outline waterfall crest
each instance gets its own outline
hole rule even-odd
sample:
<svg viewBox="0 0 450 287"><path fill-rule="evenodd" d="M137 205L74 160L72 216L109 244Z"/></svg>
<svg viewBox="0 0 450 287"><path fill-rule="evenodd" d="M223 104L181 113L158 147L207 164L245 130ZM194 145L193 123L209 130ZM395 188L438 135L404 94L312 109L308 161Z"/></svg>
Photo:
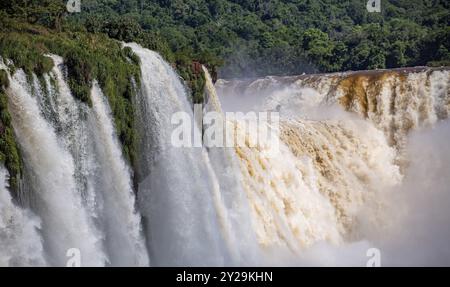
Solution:
<svg viewBox="0 0 450 287"><path fill-rule="evenodd" d="M69 152L61 145L53 128L42 116L36 98L32 96L30 87L23 71L18 70L10 80L10 86L8 90L9 104L14 130L23 153L24 162L31 174L29 181L33 184L33 191L36 195L36 200L34 208L42 221L42 232L44 239L44 247L48 255L50 264L64 267L67 260L66 251L72 248L78 248L83 255L82 260L83 266L103 266L106 259L103 249L101 236L97 231L89 217L81 196L77 191L76 181L74 177L75 171L75 164Z"/></svg>
<svg viewBox="0 0 450 287"><path fill-rule="evenodd" d="M11 121L24 164L21 186L16 202L11 195L7 183L8 171L0 165L0 266L67 266L70 255L67 251L74 248L80 251L81 266L229 266L292 265L365 265L367 248L380 247L389 255L385 265L405 264L411 258L411 264L448 264L449 252L439 252L424 243L430 242L442 249L447 246L448 190L448 150L450 99L450 72L446 69L417 68L404 70L369 71L290 77L270 77L248 81L218 81L215 86L205 66L205 100L201 109L192 105L184 82L161 56L134 43L126 44L140 59L141 78L132 99L134 108L137 156L132 168L123 155L107 93L103 93L100 84L94 80L91 89L91 106L76 99L71 91L63 58L48 54L55 64L50 73L39 76L16 69L14 73L1 60L0 68L7 71L10 84L6 91ZM173 143L173 133L178 124L173 115L189 120L192 146L180 148ZM227 112L252 111L278 113L277 121L261 123L253 119L229 118ZM234 146L214 146L208 126L211 115L225 130L223 136L228 140L232 135ZM256 127L256 132L266 136L255 138L249 133L249 126ZM409 255L418 245L426 247L425 252ZM434 254L437 259L423 258L422 253ZM200 122L196 117L199 111L205 116Z"/></svg>
<svg viewBox="0 0 450 287"><path fill-rule="evenodd" d="M223 239L217 212L215 208L213 196L214 190L217 186L208 170L208 165L203 148L176 148L170 143L172 130L171 118L174 113L182 112L193 117L192 108L188 101L188 97L180 79L170 66L156 53L143 48L136 44L127 44L141 59L142 86L136 102L136 108L138 119L138 131L141 136L139 168L139 204L146 225L147 243L152 263L157 266L214 265L223 265L228 263L230 256ZM194 126L198 133L198 126Z"/></svg>
<svg viewBox="0 0 450 287"><path fill-rule="evenodd" d="M42 241L44 248L43 256L50 266L65 266L70 258L67 251L74 248L80 250L81 266L149 266L149 260L141 228L140 216L135 205L135 196L132 186L130 169L124 159L114 128L113 119L107 101L98 84L94 83L91 94L92 108L74 98L67 83L65 67L62 58L56 55L47 55L54 61L55 65L51 72L39 78L35 75L27 76L19 69L10 79L11 85L7 91L14 130L23 155L25 196L24 207L29 207L37 214L41 221L42 238L37 243Z"/></svg>
<svg viewBox="0 0 450 287"><path fill-rule="evenodd" d="M404 148L405 138L410 130L431 127L436 121L448 118L450 107L450 73L449 69L425 68L420 67L391 70L385 70L350 72L321 75L309 75L286 77L268 77L256 80L240 81L228 81L220 80L216 85L222 101L223 106L233 108L232 103L237 100L245 102L247 98L253 98L258 95L260 105L265 109L276 109L279 105L282 113L299 113L308 101L312 101L314 106L321 105L326 106L337 104L348 111L356 113L374 123L376 127L385 133L389 143L400 150Z"/></svg>
<svg viewBox="0 0 450 287"><path fill-rule="evenodd" d="M407 196L404 186L416 181L410 176L412 163L420 172L425 172L411 155L411 133L433 128L442 122L448 123L450 72L445 69L410 69L404 70L342 73L325 75L309 75L294 77L275 77L246 81L219 81L216 85L222 107L227 111L268 111L280 113L280 156L275 157L264 157L264 145L252 148L249 144L235 149L241 164L244 186L252 208L252 219L259 243L267 250L283 246L296 255L295 264L321 264L316 252L325 252L333 264L339 264L335 257L348 253L349 261L343 260L344 264L354 265L358 260L353 253L377 244L387 249L394 254L401 254L402 258L390 261L392 265L407 260L407 248L398 248L398 238L393 238L404 219L400 219L402 212L420 204L411 200L398 200L399 196ZM422 226L416 226L407 220L409 225L402 226L410 234L422 234ZM447 157L446 150L433 150L429 157L438 163L439 156ZM234 127L242 139L247 136L240 123L236 122ZM429 188L415 188L414 194L422 196ZM436 134L432 137L439 145L443 138ZM446 197L442 194L431 193L433 197ZM428 221L427 215L421 215L421 220ZM442 184L438 184L437 190L445 189ZM380 233L385 236L380 240ZM242 107L241 103L250 105Z"/></svg>

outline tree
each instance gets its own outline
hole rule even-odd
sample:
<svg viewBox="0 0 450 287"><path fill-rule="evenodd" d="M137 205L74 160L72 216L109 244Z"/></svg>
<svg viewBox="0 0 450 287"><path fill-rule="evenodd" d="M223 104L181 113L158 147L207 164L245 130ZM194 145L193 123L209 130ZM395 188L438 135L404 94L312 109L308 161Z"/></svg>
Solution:
<svg viewBox="0 0 450 287"><path fill-rule="evenodd" d="M39 22L47 25L58 30L62 29L61 28L62 20L66 12L66 7L63 0L10 0L8 1L3 1L0 5L0 9L5 11L10 14L16 17L24 19L31 23L35 23Z"/></svg>
<svg viewBox="0 0 450 287"><path fill-rule="evenodd" d="M386 66L386 58L384 50L377 48L375 48L371 50L369 57L367 61L367 69L384 69Z"/></svg>
<svg viewBox="0 0 450 287"><path fill-rule="evenodd" d="M386 64L388 68L399 67L407 66L406 65L407 63L405 55L406 48L406 44L401 41L397 41L393 43L389 49L389 53L387 58L387 62Z"/></svg>
<svg viewBox="0 0 450 287"><path fill-rule="evenodd" d="M315 28L312 28L305 31L303 35L303 48L310 59L322 70L328 70L332 69L332 64L330 64L330 60L332 59L334 47L334 43L330 40L327 34Z"/></svg>
<svg viewBox="0 0 450 287"><path fill-rule="evenodd" d="M144 42L153 47L164 50L164 54L173 59L173 55L191 48L188 57L197 58L206 50L223 60L222 76L231 77L256 72L258 76L273 73L280 75L301 73L305 71L305 60L321 72L388 67L444 63L450 61L450 50L448 24L450 14L448 1L439 0L386 0L381 13L368 13L366 7L367 1L357 0L344 1L328 0L315 1L311 0L144 0L82 0L84 13L66 15L64 6L67 0L1 0L0 9L9 15L60 30L64 19L71 22L69 29L76 31L86 30L96 33L103 32L122 41L132 40Z"/></svg>
<svg viewBox="0 0 450 287"><path fill-rule="evenodd" d="M132 42L142 34L142 30L138 22L134 19L130 17L120 17L118 18L113 18L103 26L103 32L107 34L112 38L127 42Z"/></svg>

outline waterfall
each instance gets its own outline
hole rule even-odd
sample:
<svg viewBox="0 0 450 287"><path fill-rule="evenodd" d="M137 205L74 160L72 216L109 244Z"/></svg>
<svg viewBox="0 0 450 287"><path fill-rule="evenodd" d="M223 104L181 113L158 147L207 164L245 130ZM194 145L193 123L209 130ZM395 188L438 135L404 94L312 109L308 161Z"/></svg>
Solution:
<svg viewBox="0 0 450 287"><path fill-rule="evenodd" d="M44 248L48 256L49 264L60 266L65 266L67 260L66 251L72 248L77 248L82 252L82 266L103 266L106 259L102 244L102 237L96 229L83 203L82 196L77 191L76 181L74 177L75 171L74 161L70 154L60 143L54 130L41 114L36 98L31 95L31 88L23 71L19 70L11 77L8 92L10 110L15 133L22 150L25 164L32 173L30 181L37 198L34 208L42 221L42 232L44 239Z"/></svg>
<svg viewBox="0 0 450 287"><path fill-rule="evenodd" d="M138 132L141 136L139 167L139 205L146 224L147 236L147 244L152 262L155 266L169 266L178 265L185 266L222 265L227 264L230 256L223 239L217 211L214 204L213 193L217 185L210 175L203 148L177 148L170 143L172 130L171 117L175 112L183 112L193 116L192 108L188 101L188 97L180 79L168 64L156 53L142 48L135 44L127 44L141 59L142 86L136 102L136 110L138 118Z"/></svg>
<svg viewBox="0 0 450 287"><path fill-rule="evenodd" d="M251 198L260 242L265 245L285 245L296 252L320 241L326 241L335 244L340 244L354 232L358 212L365 202L376 202L378 193L382 190L399 184L401 178L398 168L394 163L394 152L387 144L383 134L370 125L362 121L329 120L325 121L292 120L282 122L281 133L280 157L268 157L262 152L248 146L236 148L242 163L243 171L246 176L246 189ZM375 213L371 218L376 218Z"/></svg>
<svg viewBox="0 0 450 287"><path fill-rule="evenodd" d="M405 138L410 130L430 127L439 119L447 119L450 108L450 73L449 69L427 68L411 68L407 69L383 70L339 73L324 75L308 75L285 77L268 77L261 79L245 81L219 81L216 86L221 97L222 104L232 109L236 109L236 100L245 102L247 98L252 98L258 95L260 109L275 109L280 106L282 113L291 115L304 113L304 104L311 105L311 100L313 106L338 104L346 110L358 114L374 123L376 127L385 133L390 145L394 145L399 149L403 149L405 142ZM256 107L255 101L251 101L251 109Z"/></svg>
<svg viewBox="0 0 450 287"><path fill-rule="evenodd" d="M450 100L450 73L448 69L424 68L354 72L230 81L220 80L214 85L207 69L203 67L206 82L203 107L193 106L184 82L161 56L134 43L127 44L140 59L141 78L132 99L134 109L137 157L135 162L128 163L122 151L107 93L103 93L99 82L93 80L89 105L74 97L67 78L68 74L62 57L48 54L55 64L50 72L41 76L10 68L14 64L8 60L8 67L0 60L0 69L7 71L10 86L5 90L14 134L22 156L23 172L17 196L12 197L7 183L8 173L4 164L0 165L0 266L66 266L74 248L80 251L81 266L252 266L279 265L365 265L367 248L382 248L384 265L449 265L450 254L447 250L449 211L448 152ZM174 114L189 120L192 146L180 147L173 143L173 131L179 127ZM214 146L208 127L212 114L216 125L225 127L223 136L228 140L233 137L234 146ZM266 122L227 116L233 111L278 113L277 122ZM266 134L256 139L248 132L253 123L257 134ZM198 121L198 112L202 112L203 121Z"/></svg>
<svg viewBox="0 0 450 287"><path fill-rule="evenodd" d="M233 129L237 138L245 142L245 146L236 146L230 158L226 160L227 149L209 149L210 157L216 159L215 164L218 174L227 174L225 167L237 159L240 168L233 170L233 179L240 182L233 184L224 182L223 193L227 192L226 186L233 186L236 199L245 194L251 213L239 213L240 220L250 220L250 225L256 234L255 239L259 245L259 258L264 258L263 264L278 264L281 256L273 255L281 251L298 257L315 244L325 242L335 245L341 245L346 242L363 238L360 229L360 213L363 209L374 221L371 226L383 224L384 218L377 208L368 206L366 202L374 202L374 205L383 205L383 190L394 187L402 181L399 169L395 164L395 150L388 145L383 134L372 124L343 112L323 109L314 111L325 97L315 90L305 89L298 91L286 90L281 83L279 93L276 88L272 91L275 95L259 103L254 101L257 110L275 111L280 109L277 105L281 103L282 115L280 129L272 134L267 140L254 146L246 128L248 123L241 120L228 121L227 131ZM206 111L222 112L221 105L207 74L206 95ZM271 154L271 144L277 137L281 140L277 156ZM259 85L264 93L267 86L256 80L249 89ZM331 118L308 118L322 112ZM325 86L330 78L324 77L316 87ZM241 109L240 98L236 103L237 109ZM262 133L263 126L257 126L258 133ZM274 78L269 78L269 82L276 86ZM230 103L230 99L224 99L225 103ZM228 205L228 211L234 205Z"/></svg>
<svg viewBox="0 0 450 287"><path fill-rule="evenodd" d="M57 134L58 140L71 154L74 161L75 171L76 188L86 201L88 210L92 217L96 217L95 210L96 198L94 182L91 176L94 172L96 164L92 149L93 145L92 141L95 131L90 127L85 119L91 111L87 105L75 100L65 79L65 75L63 60L60 56L54 55L47 55L54 61L54 67L51 72L51 75L44 75L46 91L43 91L44 87L40 87L37 80L34 81L35 91L37 92L40 103L41 110L43 110L46 120L52 124ZM56 84L52 85L53 80Z"/></svg>
<svg viewBox="0 0 450 287"><path fill-rule="evenodd" d="M141 236L140 217L136 214L134 196L131 184L130 172L123 158L114 129L111 113L98 84L94 83L91 94L92 110L74 99L64 78L63 61L61 57L54 55L49 55L55 63L52 76L56 79L57 87L53 90L47 76L48 97L47 101L55 104L48 109L54 110L57 115L55 129L60 131L59 137L75 159L76 168L75 177L77 181L77 188L86 200L86 204L92 218L96 219L104 232L109 263L114 266L135 266L148 265L147 253Z"/></svg>
<svg viewBox="0 0 450 287"><path fill-rule="evenodd" d="M99 176L97 190L101 190L104 202L104 212L103 219L106 224L105 228L106 232L107 248L109 252L111 263L116 266L145 266L149 264L146 247L141 232L141 224L140 217L135 208L135 199L132 187L130 171L125 162L122 153L114 128L110 109L106 99L97 83L94 83L91 95L95 122L91 127L96 131L94 134L96 148L99 161Z"/></svg>
<svg viewBox="0 0 450 287"><path fill-rule="evenodd" d="M46 262L44 256L42 242L38 232L41 227L40 221L32 214L29 211L22 209L14 204L7 188L7 183L8 171L2 166L0 166L0 241L1 245L0 252L0 267L11 266L45 266Z"/></svg>
<svg viewBox="0 0 450 287"><path fill-rule="evenodd" d="M253 230L250 214L250 205L247 197L243 190L243 186L238 157L233 148L214 147L208 145L208 137L203 140L208 147L208 156L211 168L218 181L219 186L217 190L219 194L216 195L216 208L222 212L223 225L226 226L227 232L224 236L227 236L227 241L230 247L235 264L246 265L262 264L261 251L257 243L256 234L248 231ZM205 90L204 114L210 113L214 113L219 116L221 125L231 128L233 124L225 119L218 96L210 75L207 69L203 66L203 70L206 79Z"/></svg>
<svg viewBox="0 0 450 287"><path fill-rule="evenodd" d="M441 230L448 222L448 213L440 201L448 202L448 180L442 177L434 179L436 190L429 192L433 185L422 177L429 172L440 174L448 169L445 159L449 156L446 148L427 148L428 157L419 156L423 164L419 164L415 155L423 145L411 133L432 129L438 124L439 131L426 133L432 138L419 138L430 146L441 145L448 132L450 73L444 69L412 69L402 70L345 73L291 77L275 77L246 81L220 81L216 84L221 102L227 112L238 110L275 111L280 113L280 156L265 157L264 144L252 148L249 144L235 149L240 161L244 187L251 204L253 226L264 252L282 247L287 248L292 256L282 259L284 264L305 265L362 265L365 249L380 245L387 253L386 265L417 264L421 261L439 265L448 263L448 251L432 260L424 257L428 253L440 253L426 243L431 240L441 247L447 232ZM247 133L240 122L233 122L239 137L245 138ZM426 209L416 217L405 213L422 208ZM410 220L409 215L426 224L418 226ZM440 237L429 239L426 230L431 230ZM441 220L433 221L432 214L442 214ZM413 247L420 243L424 249L419 251ZM422 204L432 204L437 210L433 211L427 206ZM280 257L271 256L271 265ZM418 239L406 239L407 236L418 236ZM251 103L245 108L241 103Z"/></svg>
<svg viewBox="0 0 450 287"><path fill-rule="evenodd" d="M47 55L53 59L55 65L51 72L39 79L36 75L26 76L20 69L10 78L11 84L7 92L14 130L23 155L25 167L24 179L25 207L29 206L40 217L41 225L30 219L30 224L34 224L42 230L42 239L37 240L36 244L42 241L44 251L42 256L47 259L47 264L55 266L65 266L69 258L66 251L73 248L80 249L81 266L149 266L149 260L142 232L140 217L135 205L135 195L132 187L131 172L124 159L114 128L113 118L106 99L97 83L93 85L91 94L92 108L74 98L66 81L63 59L56 55ZM36 259L37 264L43 265L45 261L39 263Z"/></svg>

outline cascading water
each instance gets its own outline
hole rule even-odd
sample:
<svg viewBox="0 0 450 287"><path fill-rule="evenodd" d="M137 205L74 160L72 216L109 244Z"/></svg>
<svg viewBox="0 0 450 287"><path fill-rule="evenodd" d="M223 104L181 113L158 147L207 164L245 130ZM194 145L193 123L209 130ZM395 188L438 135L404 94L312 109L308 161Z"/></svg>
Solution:
<svg viewBox="0 0 450 287"><path fill-rule="evenodd" d="M269 77L252 81L218 81L217 86L219 92L222 96L223 104L231 110L236 109L236 99L244 101L259 94L259 109L281 109L282 114L305 114L305 106L313 106L338 104L348 111L357 113L373 122L375 126L386 134L389 144L401 149L405 142L405 138L410 130L431 126L439 119L446 119L449 113L450 105L449 91L450 87L450 71L445 69L410 68L406 69L352 72L323 75L308 75L289 77ZM252 102L251 108L255 108L256 104Z"/></svg>
<svg viewBox="0 0 450 287"><path fill-rule="evenodd" d="M81 196L77 191L76 181L74 177L75 169L74 161L69 152L62 147L52 127L42 116L36 98L31 95L31 89L28 84L26 76L23 71L19 70L11 77L8 91L9 101L9 108L11 112L14 131L22 149L25 164L32 173L30 181L36 198L33 208L42 220L42 232L44 239L44 248L48 256L49 263L53 265L64 266L67 260L66 251L72 248L78 248L83 255L81 263L85 266L102 266L106 260L102 245L102 238L89 218Z"/></svg>
<svg viewBox="0 0 450 287"><path fill-rule="evenodd" d="M94 135L96 151L99 163L98 169L99 175L97 181L96 189L101 191L104 203L103 212L103 220L105 223L105 231L108 251L109 251L111 263L117 266L145 266L149 264L147 252L142 234L140 217L135 208L135 199L131 181L130 172L124 161L121 149L117 139L113 125L111 114L107 101L97 83L94 83L91 96L93 106L94 122L91 126L95 131Z"/></svg>
<svg viewBox="0 0 450 287"><path fill-rule="evenodd" d="M253 230L250 216L250 206L246 195L243 191L242 178L240 170L238 157L233 148L224 148L220 146L215 146L208 142L208 137L204 137L204 143L208 148L208 155L211 168L217 179L219 186L215 191L220 194L215 194L216 207L222 214L223 225L228 231L225 235L235 264L246 265L263 264L256 238L256 234L248 231ZM206 79L205 90L205 100L203 111L205 115L212 114L217 115L219 120L214 124L232 128L233 123L226 121L214 86L210 75L207 69L203 68Z"/></svg>
<svg viewBox="0 0 450 287"><path fill-rule="evenodd" d="M417 226L409 220L401 219L401 212L421 205L417 202L398 198L407 196L404 186L417 181L409 175L410 171L428 173L426 168L417 166L417 161L411 153L409 134L413 130L429 128L448 117L450 79L448 70L433 70L412 69L405 71L379 71L279 78L273 77L251 81L219 81L217 85L222 102L228 111L243 110L278 111L281 117L280 130L280 156L276 158L264 158L261 148L241 147L236 149L240 159L246 189L254 211L252 215L259 242L269 249L282 244L298 254L294 264L359 265L364 252L370 247L379 246L388 251L386 264L418 264L420 259L429 264L449 264L448 251L432 260L420 257L428 253L435 254L434 247L425 243L433 241L442 248L441 240L448 234L437 230L444 227L449 217L441 204L434 204L445 219L432 223L434 232L439 238L427 239L424 235L425 226ZM399 238L406 241L404 233L420 237L424 250L415 250L412 243L401 246ZM429 195L448 202L448 189L436 179L436 188L441 194L434 192ZM440 149L431 151L429 160L440 162L439 157L448 158L447 151ZM416 188L411 197L422 197L432 186ZM417 218L429 225L430 217L426 212ZM255 97L259 97L258 101L250 100L253 106L243 107L239 104ZM433 136L437 144L446 136ZM339 247L322 246L318 248L324 241ZM359 114L363 118L344 112L342 106L345 110ZM448 171L448 167L441 165L442 170ZM402 232L395 231L401 225ZM432 199L423 202L438 202ZM408 252L418 254L408 256ZM322 260L321 255L330 260Z"/></svg>
<svg viewBox="0 0 450 287"><path fill-rule="evenodd" d="M86 105L76 101L71 94L70 89L64 79L63 62L61 57L52 55L55 65L53 73L57 83L57 89L48 91L49 98L48 102L56 104L49 109L56 111L57 118L55 128L59 131L67 149L71 151L77 167L75 175L79 192L83 194L92 218L96 218L104 231L106 246L109 256L109 263L115 266L135 266L148 265L148 259L140 228L140 219L135 210L135 205L129 170L125 163L114 131L111 113L98 84L94 83L91 93L92 112Z"/></svg>
<svg viewBox="0 0 450 287"><path fill-rule="evenodd" d="M308 248L319 242L326 242L336 245L340 245L349 240L357 240L361 239L358 217L363 205L374 221L373 226L383 220L376 207L366 206L366 201L382 205L382 190L393 187L400 182L401 178L398 167L394 164L395 152L387 143L384 135L371 124L341 111L323 110L331 119L311 119L320 112L313 111L324 97L317 92L307 89L294 95L284 92L281 97L285 101L283 107L291 110L282 112L280 130L256 146L252 145L252 139L248 140L247 122L241 120L228 122L227 131L232 130L245 145L235 147L235 156L240 162L241 171L235 171L235 179L240 179L241 184L233 187L246 194L251 210L251 220L262 255L266 259L263 264L279 264L280 260L276 253L285 250L289 257L299 256ZM221 108L215 96L215 91L208 91L207 104L217 110ZM272 97L266 103L255 108L259 110L279 110ZM277 156L272 155L274 136L281 140ZM287 261L299 264L297 259ZM207 91L210 84L207 76ZM270 83L274 84L274 79L270 78ZM304 118L306 111L309 119ZM241 109L240 101L236 104Z"/></svg>
<svg viewBox="0 0 450 287"><path fill-rule="evenodd" d="M140 217L136 210L130 171L125 162L114 129L112 116L107 103L97 83L94 83L91 94L92 108L74 99L65 80L63 61L60 56L50 55L55 64L52 72L39 80L34 74L28 79L20 69L10 80L11 84L8 93L16 137L24 154L26 193L24 204L29 205L41 219L42 239L48 264L62 267L68 262L67 251L72 248L79 249L81 257L81 266L147 266L149 261L141 229Z"/></svg>
<svg viewBox="0 0 450 287"><path fill-rule="evenodd" d="M41 239L37 231L40 227L40 223L38 219L28 211L23 210L14 204L7 188L7 180L8 174L5 168L1 165L0 170L0 240L1 244L0 255L0 266L42 266L46 265Z"/></svg>
<svg viewBox="0 0 450 287"><path fill-rule="evenodd" d="M379 200L379 191L397 185L401 178L398 168L394 163L394 150L388 146L383 134L370 124L353 116L343 114L339 118L332 120L291 119L282 117L279 134L273 135L281 139L277 157L270 154L271 145L270 140L253 147L250 141L245 141L245 145L236 147L236 153L240 161L243 175L243 186L251 206L253 222L259 244L269 250L281 247L286 248L295 254L301 254L306 248L323 241L335 244L341 244L349 238L359 239L356 229L357 225L357 216L365 202ZM247 136L244 122L234 122L235 135L244 140ZM373 219L378 215L374 209Z"/></svg>
<svg viewBox="0 0 450 287"><path fill-rule="evenodd" d="M138 158L132 171L124 158L114 127L114 120L106 97L97 82L92 82L91 107L74 98L67 82L63 58L47 54L56 63L52 71L40 78L35 75L26 75L20 68L12 75L8 73L10 84L6 92L15 135L23 158L24 171L17 202L11 198L6 182L7 171L0 167L0 266L66 266L68 249L80 249L81 266L182 266L261 265L365 265L367 248L378 247L383 250L384 265L448 265L450 256L447 251L449 187L448 117L450 110L450 77L447 69L418 69L345 73L291 77L269 77L252 81L219 81L215 87L206 69L205 103L202 109L193 108L181 79L159 55L136 44L125 44L141 59L141 77L134 102L138 140ZM225 112L237 110L280 112L279 128L270 123L256 128L261 134L267 126L272 132L255 145L246 128L249 121L226 117ZM226 148L213 145L207 125L212 114L226 129L225 136L232 136L242 144ZM173 142L173 131L182 126L172 116L189 119L193 147L177 147ZM195 121L193 109L206 115L203 123ZM272 148L276 141L278 149L275 157ZM132 177L137 181L137 190L133 190ZM197 143L196 136L203 134L204 138ZM0 69L10 71L1 61ZM424 250L414 250L415 246L422 246Z"/></svg>
<svg viewBox="0 0 450 287"><path fill-rule="evenodd" d="M93 179L91 177L94 171L96 165L92 149L93 145L91 140L95 132L89 126L85 119L89 113L89 109L86 105L75 100L65 79L64 72L63 59L56 55L47 55L54 61L54 67L51 72L51 75L45 75L45 87L42 87L36 77L34 81L34 89L37 94L41 109L47 121L51 123L55 130L59 142L63 145L66 150L70 152L74 161L75 169L74 177L76 181L76 187L78 191L86 201L88 211L92 217L96 217L95 210L96 198ZM53 80L56 84L52 85Z"/></svg>
<svg viewBox="0 0 450 287"><path fill-rule="evenodd" d="M186 265L219 265L230 264L230 255L222 236L220 215L214 204L213 194L218 186L214 177L210 176L209 166L202 148L178 148L172 145L171 141L172 127L171 118L174 113L181 112L193 116L192 108L188 101L187 94L179 78L169 65L157 54L149 50L144 49L135 44L127 44L141 59L142 86L136 102L139 126L137 128L141 138L139 172L139 203L146 225L148 246L152 263L159 266ZM194 125L198 132L198 127Z"/></svg>

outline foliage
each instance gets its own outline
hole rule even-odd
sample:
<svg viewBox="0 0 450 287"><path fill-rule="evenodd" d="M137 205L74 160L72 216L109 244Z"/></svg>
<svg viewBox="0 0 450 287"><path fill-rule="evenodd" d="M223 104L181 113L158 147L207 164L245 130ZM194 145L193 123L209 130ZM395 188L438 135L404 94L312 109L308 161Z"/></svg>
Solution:
<svg viewBox="0 0 450 287"><path fill-rule="evenodd" d="M8 76L6 72L7 71L1 70L0 71L0 90L1 90L5 89L9 87L9 81Z"/></svg>
<svg viewBox="0 0 450 287"><path fill-rule="evenodd" d="M102 26L96 31L102 31L113 37L131 39L136 35L135 31L139 29L159 35L160 39L171 51L174 56L170 61L182 57L198 61L213 69L220 67L220 77L260 76L270 74L299 74L305 72L331 72L335 71L401 67L442 63L448 63L450 47L448 28L450 20L449 2L445 0L387 0L382 2L382 13L369 13L366 8L366 0L319 0L177 0L83 0L83 12L70 17L70 23L86 24L89 30L93 21ZM123 35L116 32L121 25L127 27L128 31ZM204 52L208 52L214 57L204 58Z"/></svg>
<svg viewBox="0 0 450 287"><path fill-rule="evenodd" d="M22 163L18 147L14 135L11 123L11 118L7 108L7 97L4 90L9 86L9 82L7 74L4 70L0 70L0 162L2 162L8 170L10 175L9 181L9 185L13 191L17 191L20 176L22 169Z"/></svg>
<svg viewBox="0 0 450 287"><path fill-rule="evenodd" d="M122 143L125 156L133 163L135 156L134 147L136 136L133 130L134 121L132 99L135 93L132 79L139 79L139 58L129 49L123 49L117 41L136 42L159 53L176 68L191 90L194 103L202 102L205 78L198 68L200 63L206 65L215 77L218 72L221 77L246 77L250 76L299 74L305 72L330 72L348 70L390 68L419 65L450 65L450 3L446 0L387 0L382 2L382 13L367 13L365 0L319 0L82 0L82 12L69 15L65 12L65 0L9 0L0 2L0 56L14 61L15 67L21 68L29 75L33 73L39 76L51 70L54 64L44 53L60 54L67 63L69 84L76 98L90 104L89 92L94 79L98 80L108 98L114 115L117 132ZM11 175L11 186L16 185L15 179L20 172L20 156L14 139L6 106L6 97L4 90L9 83L4 73L0 73L0 110L1 114L0 159L5 162Z"/></svg>
<svg viewBox="0 0 450 287"><path fill-rule="evenodd" d="M158 52L170 62L174 63L180 74L189 74L185 79L194 91L201 81L190 69L193 60L202 63L212 70L219 70L220 77L231 77L296 74L307 72L331 72L335 71L386 68L433 64L444 64L450 61L449 25L450 19L449 1L443 0L387 0L382 2L382 13L368 13L365 0L323 0L319 1L305 0L138 0L82 0L82 13L75 13L63 21L64 0L11 0L0 3L0 10L33 23L39 23L53 28L106 34L110 37L127 42L133 41Z"/></svg>
<svg viewBox="0 0 450 287"><path fill-rule="evenodd" d="M135 93L133 86L133 80L139 81L140 72L138 57L129 49L122 49L121 44L102 34L92 34L81 32L58 32L54 30L49 30L41 26L33 25L12 19L3 18L0 22L3 28L0 32L0 54L3 58L13 60L15 68L22 68L29 76L32 72L39 76L50 71L53 66L52 60L44 55L50 53L57 54L63 57L68 71L68 82L75 97L90 105L90 92L94 78L98 81L109 101L114 116L116 130L123 147L124 155L129 161L134 162L136 155L135 148L136 136L133 128L134 124L134 114L132 108L132 100Z"/></svg>
<svg viewBox="0 0 450 287"><path fill-rule="evenodd" d="M0 3L0 55L6 59L11 59L14 63L11 69L22 68L29 77L33 72L39 77L53 69L53 61L45 54L50 53L57 54L63 57L67 68L68 83L75 97L90 105L90 91L93 80L97 79L108 99L114 116L116 130L123 147L124 155L133 166L136 158L135 144L137 135L134 130L134 115L132 103L135 92L135 84L139 84L140 74L139 59L130 48L122 48L120 43L109 38L128 42L133 41L158 52L164 57L173 63L178 62L176 66L182 74L192 92L194 100L198 103L202 101L204 85L204 76L192 72L192 58L182 61L177 61L181 54L176 58L169 46L157 32L143 30L132 18L124 17L118 17L112 18L107 21L97 21L95 17L91 17L83 26L75 23L68 24L64 20L64 13L56 13L63 2L58 0L32 1L13 0L8 3ZM15 147L12 129L6 129L5 138L1 144L5 151L6 164L14 181L19 174L8 157L20 159L17 152L14 152ZM7 113L6 95L2 94L4 101L3 113ZM8 79L1 73L1 84Z"/></svg>
<svg viewBox="0 0 450 287"><path fill-rule="evenodd" d="M57 0L10 0L6 1L2 1L0 4L0 9L17 18L25 20L30 23L38 23L36 22L44 23L58 30L61 28L61 24L64 13L65 15L66 8L65 1Z"/></svg>

